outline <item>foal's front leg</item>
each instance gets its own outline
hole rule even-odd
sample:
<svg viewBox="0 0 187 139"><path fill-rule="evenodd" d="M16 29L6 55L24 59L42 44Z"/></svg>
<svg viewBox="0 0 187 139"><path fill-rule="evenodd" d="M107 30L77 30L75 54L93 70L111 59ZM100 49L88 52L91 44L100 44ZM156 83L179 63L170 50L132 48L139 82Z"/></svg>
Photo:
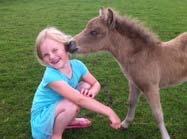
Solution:
<svg viewBox="0 0 187 139"><path fill-rule="evenodd" d="M122 123L122 127L126 129L132 122L134 120L135 114L136 105L138 101L139 95L140 94L139 90L135 85L134 83L130 82L129 83L129 99L128 97L129 101L128 99L129 104L127 105L129 105L128 110L128 112L125 119Z"/></svg>
<svg viewBox="0 0 187 139"><path fill-rule="evenodd" d="M144 94L145 95L150 106L152 110L154 116L156 120L158 126L160 130L162 137L162 139L170 139L170 137L167 130L165 126L163 114L161 105L160 100L160 98L159 87L155 86L151 86L149 87L150 89L145 91Z"/></svg>

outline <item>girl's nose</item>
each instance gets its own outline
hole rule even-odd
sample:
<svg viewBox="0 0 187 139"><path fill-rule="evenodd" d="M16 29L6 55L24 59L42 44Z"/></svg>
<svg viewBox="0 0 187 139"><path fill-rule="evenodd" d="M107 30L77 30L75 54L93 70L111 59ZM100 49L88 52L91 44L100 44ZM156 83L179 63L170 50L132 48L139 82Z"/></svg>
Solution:
<svg viewBox="0 0 187 139"><path fill-rule="evenodd" d="M55 55L52 53L50 53L49 56L50 60L54 59Z"/></svg>

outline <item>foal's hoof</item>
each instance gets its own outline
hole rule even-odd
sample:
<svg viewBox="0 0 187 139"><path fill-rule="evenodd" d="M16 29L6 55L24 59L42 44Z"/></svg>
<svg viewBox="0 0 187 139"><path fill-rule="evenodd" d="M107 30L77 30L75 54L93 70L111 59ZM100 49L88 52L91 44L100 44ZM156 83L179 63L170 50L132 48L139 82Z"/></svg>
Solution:
<svg viewBox="0 0 187 139"><path fill-rule="evenodd" d="M118 129L121 131L127 131L128 129L129 128L125 128L122 126Z"/></svg>
<svg viewBox="0 0 187 139"><path fill-rule="evenodd" d="M130 122L127 122L127 120L124 120L123 122L122 120L121 127L127 130L129 126Z"/></svg>

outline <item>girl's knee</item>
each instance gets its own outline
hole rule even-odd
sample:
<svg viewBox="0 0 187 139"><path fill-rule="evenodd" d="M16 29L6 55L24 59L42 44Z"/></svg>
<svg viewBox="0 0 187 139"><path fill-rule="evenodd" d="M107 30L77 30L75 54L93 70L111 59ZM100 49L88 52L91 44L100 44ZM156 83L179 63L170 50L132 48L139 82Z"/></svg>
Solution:
<svg viewBox="0 0 187 139"><path fill-rule="evenodd" d="M63 100L57 105L56 110L56 115L57 115L63 112L71 112L78 113L80 110L79 106L75 104L70 101L65 99L66 100Z"/></svg>
<svg viewBox="0 0 187 139"><path fill-rule="evenodd" d="M61 122L62 122L62 121L64 118L64 112L59 113L56 117L56 121Z"/></svg>
<svg viewBox="0 0 187 139"><path fill-rule="evenodd" d="M77 114L78 113L80 112L80 107L77 105L72 103L71 107L70 108L72 112Z"/></svg>
<svg viewBox="0 0 187 139"><path fill-rule="evenodd" d="M80 108L76 105L71 105L71 106L66 108L64 111L60 112L56 115L56 120L60 122L63 120L64 120L65 117L69 116L73 117L77 115L80 111Z"/></svg>
<svg viewBox="0 0 187 139"><path fill-rule="evenodd" d="M80 91L82 87L83 88L90 89L91 87L91 85L89 83L82 81L78 84L77 89L78 90Z"/></svg>
<svg viewBox="0 0 187 139"><path fill-rule="evenodd" d="M64 108L65 112L75 114L79 113L80 109L80 107L79 106L75 104L70 101L66 100L65 104L66 103L66 105L64 105Z"/></svg>

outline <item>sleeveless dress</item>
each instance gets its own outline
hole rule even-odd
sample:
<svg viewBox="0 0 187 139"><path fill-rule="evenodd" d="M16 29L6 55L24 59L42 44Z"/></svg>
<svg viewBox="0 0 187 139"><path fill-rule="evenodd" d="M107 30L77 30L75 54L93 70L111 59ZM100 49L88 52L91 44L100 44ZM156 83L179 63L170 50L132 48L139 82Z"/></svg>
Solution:
<svg viewBox="0 0 187 139"><path fill-rule="evenodd" d="M64 99L65 98L50 88L48 85L49 84L56 81L62 81L62 80L68 83L71 87L76 88L78 84L82 79L88 72L88 70L86 66L80 61L76 59L73 60L70 60L70 64L72 69L72 76L73 77L69 78L67 76L56 69L51 67L46 67L42 80L37 89L34 96L32 104L31 113L31 123L32 137L35 139L50 139L52 135L55 118L55 110L58 103Z"/></svg>

